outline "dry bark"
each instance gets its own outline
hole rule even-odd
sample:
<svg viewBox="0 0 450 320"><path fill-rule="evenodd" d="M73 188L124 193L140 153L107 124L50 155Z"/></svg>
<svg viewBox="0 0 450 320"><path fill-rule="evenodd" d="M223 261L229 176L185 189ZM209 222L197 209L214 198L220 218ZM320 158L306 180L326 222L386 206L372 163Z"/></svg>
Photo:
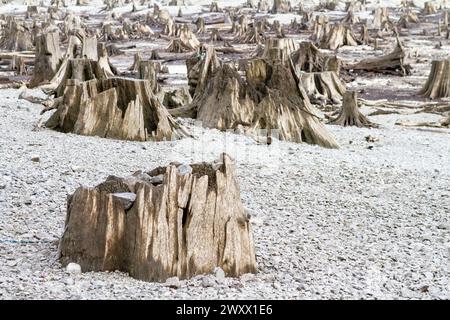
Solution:
<svg viewBox="0 0 450 320"><path fill-rule="evenodd" d="M439 98L450 97L450 60L433 60L430 73L428 77L427 81L422 89L421 88L420 94L426 97L433 99Z"/></svg>
<svg viewBox="0 0 450 320"><path fill-rule="evenodd" d="M188 135L184 128L174 120L153 93L147 80L142 80L119 78L112 78L104 80L95 79L88 81L68 80L63 97L56 111L46 123L47 127L64 132L71 132L83 135L91 135L116 139L143 141L151 140L156 141L179 139Z"/></svg>
<svg viewBox="0 0 450 320"><path fill-rule="evenodd" d="M343 101L341 109L339 114L337 118L331 121L329 123L344 126L370 127L375 127L379 126L373 123L364 115L359 111L357 100L357 93L354 91L347 91L343 97Z"/></svg>
<svg viewBox="0 0 450 320"><path fill-rule="evenodd" d="M192 172L185 173L174 165L153 169L148 175L163 174L162 184L155 184L137 177L121 178L110 176L107 181L94 188L81 187L69 198L64 232L59 245L59 259L64 266L73 261L79 264L83 272L92 271L110 271L119 270L129 273L132 277L146 281L163 281L172 276L176 276L182 279L189 278L199 274L212 273L216 267L222 268L227 276L237 277L243 273L256 273L256 260L251 225L240 198L240 192L235 171L235 165L227 155L223 154L220 161L212 164L202 163L190 165ZM135 197L130 208L121 201L124 192Z"/></svg>

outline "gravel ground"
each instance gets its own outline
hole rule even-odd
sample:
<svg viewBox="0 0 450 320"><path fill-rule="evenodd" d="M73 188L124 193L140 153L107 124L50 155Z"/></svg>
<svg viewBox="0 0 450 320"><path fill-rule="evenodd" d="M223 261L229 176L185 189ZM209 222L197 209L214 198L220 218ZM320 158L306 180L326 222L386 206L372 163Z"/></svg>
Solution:
<svg viewBox="0 0 450 320"><path fill-rule="evenodd" d="M269 146L257 144L247 137L205 129L187 123L198 138L171 142L127 142L59 133L45 129L34 131L41 107L17 98L18 90L0 90L0 299L214 299L218 298L243 299L394 298L449 299L450 211L450 132L431 132L393 126L398 114L372 117L374 121L384 125L379 129L364 129L327 126L336 136L342 147L338 150L330 150L311 145L276 142ZM176 281L170 285L138 281L121 272L103 273L68 274L56 260L58 238L62 233L66 210L66 197L80 185L93 186L112 174L125 176L139 169L148 169L167 164L171 161L189 162L215 159L223 150L236 159L243 203L251 214L259 269L256 275L245 275L238 279L221 278L213 275L196 277L188 281ZM406 119L438 120L438 115L400 116ZM373 144L365 141L368 134L381 139ZM39 162L32 161L32 157L39 157Z"/></svg>

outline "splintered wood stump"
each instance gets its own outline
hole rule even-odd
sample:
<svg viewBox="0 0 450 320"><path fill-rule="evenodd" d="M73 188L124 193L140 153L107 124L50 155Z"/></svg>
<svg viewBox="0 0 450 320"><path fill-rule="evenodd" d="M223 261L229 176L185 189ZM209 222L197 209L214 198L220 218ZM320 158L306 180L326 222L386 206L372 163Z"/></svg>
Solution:
<svg viewBox="0 0 450 320"><path fill-rule="evenodd" d="M339 78L336 72L332 71L326 71L322 72L314 72L312 73L300 72L299 77L302 85L311 101L315 102L320 100L323 101L330 101L333 103L339 103L342 99L342 97L346 90L345 85Z"/></svg>
<svg viewBox="0 0 450 320"><path fill-rule="evenodd" d="M337 57L332 55L328 55L322 52L310 41L300 42L300 48L291 54L291 58L297 73L301 71L310 72L336 71L338 73L340 69L341 64Z"/></svg>
<svg viewBox="0 0 450 320"><path fill-rule="evenodd" d="M63 96L66 86L67 80L77 80L78 82L82 82L94 79L106 79L111 76L110 70L106 70L102 68L98 61L87 59L80 59L66 59L61 65L60 69L51 82L52 84L56 84L55 95L57 97Z"/></svg>
<svg viewBox="0 0 450 320"><path fill-rule="evenodd" d="M321 43L321 48L326 49L335 50L342 46L346 45L351 46L356 46L360 43L356 38L352 30L347 26L341 24L337 25L334 25L328 33L323 36Z"/></svg>
<svg viewBox="0 0 450 320"><path fill-rule="evenodd" d="M52 115L46 123L46 127L64 132L72 132L77 134L98 136L108 138L141 141L151 140L156 141L180 139L189 135L184 128L171 117L166 109L153 93L147 80L141 80L121 78L112 78L103 80L96 79L83 82L68 79L63 96L59 98L56 112Z"/></svg>
<svg viewBox="0 0 450 320"><path fill-rule="evenodd" d="M0 49L11 51L29 51L33 50L32 32L25 24L23 21L16 21L13 17L8 17L9 20L3 31L3 35L0 39Z"/></svg>
<svg viewBox="0 0 450 320"><path fill-rule="evenodd" d="M50 81L56 73L61 63L62 56L59 45L60 45L59 34L55 32L56 33L51 33L43 34L37 37L36 42L36 52L34 70L33 77L30 83L30 87L35 87L46 81Z"/></svg>
<svg viewBox="0 0 450 320"><path fill-rule="evenodd" d="M373 123L365 116L360 112L358 107L357 100L357 93L354 91L347 91L343 97L343 101L341 109L339 114L337 118L331 121L329 123L344 126L370 127L377 127L378 125Z"/></svg>
<svg viewBox="0 0 450 320"><path fill-rule="evenodd" d="M141 175L150 179L136 177L122 178L111 176L103 183L94 188L79 187L68 201L64 233L59 244L59 259L63 266L73 262L79 264L83 272L96 271L111 271L118 270L129 273L134 278L146 281L164 281L170 277L176 276L183 279L190 278L196 275L212 273L216 267L222 268L227 276L235 277L247 273L256 273L257 269L251 224L242 204L234 164L227 155L223 153L220 162L161 167ZM160 181L151 183L153 177L161 177Z"/></svg>
<svg viewBox="0 0 450 320"><path fill-rule="evenodd" d="M244 127L244 131L249 135L259 137L259 133L264 131L268 137L278 134L278 139L295 142L304 142L330 148L339 148L337 142L321 122L314 108L311 104L297 76L289 63L283 63L279 60L271 61L264 59L250 60L246 72L246 79L243 79L235 67L227 64L215 66L214 72L207 72L211 69L205 69L204 86L202 90L196 90L192 102L189 106L169 110L173 116L193 117L202 122L203 126L222 130L235 129L239 126Z"/></svg>
<svg viewBox="0 0 450 320"><path fill-rule="evenodd" d="M159 62L154 61L150 60L145 60L147 61L141 61L139 62L138 71L138 78L141 79L145 79L149 81L151 90L155 93L159 91L160 87L157 80L157 77L160 66Z"/></svg>
<svg viewBox="0 0 450 320"><path fill-rule="evenodd" d="M450 60L433 60L430 73L426 82L424 86L420 92L423 96L433 99L439 98L450 97Z"/></svg>
<svg viewBox="0 0 450 320"><path fill-rule="evenodd" d="M263 55L262 53L262 58L271 61L279 61L286 64L291 54L296 50L296 46L292 38L275 38L271 37L266 39L264 50Z"/></svg>
<svg viewBox="0 0 450 320"><path fill-rule="evenodd" d="M287 13L291 11L291 3L290 1L282 0L274 0L271 12L272 14L283 13Z"/></svg>

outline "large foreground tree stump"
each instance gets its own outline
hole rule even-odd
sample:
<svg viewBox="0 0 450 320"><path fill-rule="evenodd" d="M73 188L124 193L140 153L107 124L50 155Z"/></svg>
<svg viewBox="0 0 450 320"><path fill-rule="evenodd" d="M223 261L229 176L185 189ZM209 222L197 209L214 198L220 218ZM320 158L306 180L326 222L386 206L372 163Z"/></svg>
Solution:
<svg viewBox="0 0 450 320"><path fill-rule="evenodd" d="M343 103L339 114L337 118L331 121L329 123L344 126L370 127L377 127L378 125L372 122L364 115L360 112L358 107L357 100L357 93L354 91L347 91L343 97Z"/></svg>
<svg viewBox="0 0 450 320"><path fill-rule="evenodd" d="M163 281L170 277L189 278L199 274L212 273L216 267L221 267L227 276L237 277L243 273L256 273L256 262L252 232L250 222L242 204L234 164L227 155L223 154L222 159L213 164L203 163L178 166L174 165L158 168L139 176L122 179L112 176L95 188L78 188L68 201L65 229L59 245L59 259L64 266L71 262L79 263L83 272L120 270L128 273L135 278L147 281Z"/></svg>
<svg viewBox="0 0 450 320"><path fill-rule="evenodd" d="M426 82L424 86L420 92L423 96L433 99L439 98L450 97L450 60L433 60L430 73Z"/></svg>
<svg viewBox="0 0 450 320"><path fill-rule="evenodd" d="M64 132L70 132L83 135L93 135L108 138L141 141L151 140L156 141L180 139L189 135L184 128L171 117L167 110L153 93L148 80L141 80L121 78L112 78L103 80L96 79L83 82L68 79L63 96L57 99L56 111L46 123L46 127Z"/></svg>

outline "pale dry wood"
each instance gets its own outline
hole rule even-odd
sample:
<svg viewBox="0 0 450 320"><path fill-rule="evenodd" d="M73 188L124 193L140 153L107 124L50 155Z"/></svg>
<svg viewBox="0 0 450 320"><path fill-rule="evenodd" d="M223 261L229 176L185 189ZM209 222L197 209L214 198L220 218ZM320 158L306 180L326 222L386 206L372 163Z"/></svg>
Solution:
<svg viewBox="0 0 450 320"><path fill-rule="evenodd" d="M364 115L360 111L358 105L357 99L357 95L356 91L348 91L344 93L342 106L338 117L329 122L333 124L344 126L371 127L377 127L378 125L372 122Z"/></svg>
<svg viewBox="0 0 450 320"><path fill-rule="evenodd" d="M432 99L450 97L450 60L433 60L429 76L424 86L419 93L424 96Z"/></svg>
<svg viewBox="0 0 450 320"><path fill-rule="evenodd" d="M47 127L64 132L71 132L84 135L94 135L108 138L143 141L152 140L156 141L180 139L189 135L184 127L175 121L153 93L148 80L141 80L121 78L112 78L103 80L97 79L81 82L73 79L67 80L62 101L58 105L57 110L49 119L46 124Z"/></svg>
<svg viewBox="0 0 450 320"><path fill-rule="evenodd" d="M83 272L94 271L111 271L118 270L129 273L134 278L146 281L164 281L168 278L174 276L184 279L200 274L212 273L216 267L222 268L227 276L237 277L245 273L255 273L257 269L251 224L242 204L234 164L227 155L223 154L220 161L212 164L204 163L192 164L192 173L181 174L175 165L157 168L147 173L152 176L163 174L162 184L153 184L135 177L125 178L109 177L105 182L94 188L81 187L69 198L64 232L59 245L59 259L64 266L73 261L79 264ZM117 197L117 193L132 192L137 196L130 209L126 210L122 202Z"/></svg>

